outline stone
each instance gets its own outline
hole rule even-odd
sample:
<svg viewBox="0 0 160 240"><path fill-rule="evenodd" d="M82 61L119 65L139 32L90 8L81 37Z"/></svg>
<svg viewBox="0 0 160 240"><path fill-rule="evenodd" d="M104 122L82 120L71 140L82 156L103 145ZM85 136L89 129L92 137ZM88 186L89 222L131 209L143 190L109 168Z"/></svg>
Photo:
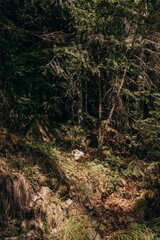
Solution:
<svg viewBox="0 0 160 240"><path fill-rule="evenodd" d="M75 149L72 151L72 155L76 161L82 158L82 156L83 158L85 154L84 153L84 152L77 149Z"/></svg>
<svg viewBox="0 0 160 240"><path fill-rule="evenodd" d="M68 199L65 201L66 205L70 206L73 202L71 199Z"/></svg>

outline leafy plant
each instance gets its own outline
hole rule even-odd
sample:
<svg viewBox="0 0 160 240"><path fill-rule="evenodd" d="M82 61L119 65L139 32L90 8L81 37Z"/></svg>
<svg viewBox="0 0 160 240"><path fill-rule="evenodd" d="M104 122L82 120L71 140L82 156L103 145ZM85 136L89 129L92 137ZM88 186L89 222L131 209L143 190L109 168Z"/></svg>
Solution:
<svg viewBox="0 0 160 240"><path fill-rule="evenodd" d="M137 178L143 178L145 175L146 174L145 169L143 165L144 165L142 161L140 160L136 160L138 159L131 161L128 165L127 169L123 172L126 177L127 177L131 176Z"/></svg>

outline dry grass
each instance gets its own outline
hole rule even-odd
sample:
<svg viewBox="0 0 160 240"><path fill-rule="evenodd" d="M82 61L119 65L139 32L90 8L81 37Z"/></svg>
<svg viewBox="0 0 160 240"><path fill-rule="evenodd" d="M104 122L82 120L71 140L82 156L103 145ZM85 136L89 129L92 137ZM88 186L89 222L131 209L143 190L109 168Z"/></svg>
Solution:
<svg viewBox="0 0 160 240"><path fill-rule="evenodd" d="M29 208L29 203L31 199L31 197L33 193L33 189L29 183L26 179L22 174L16 173L7 167L2 159L0 159L0 214L2 219L19 218L24 218L26 215L31 217L32 214L33 216L32 209Z"/></svg>
<svg viewBox="0 0 160 240"><path fill-rule="evenodd" d="M64 227L62 231L59 233L58 240L91 240L90 235L82 219L77 219L76 217L72 217L68 219L64 222Z"/></svg>

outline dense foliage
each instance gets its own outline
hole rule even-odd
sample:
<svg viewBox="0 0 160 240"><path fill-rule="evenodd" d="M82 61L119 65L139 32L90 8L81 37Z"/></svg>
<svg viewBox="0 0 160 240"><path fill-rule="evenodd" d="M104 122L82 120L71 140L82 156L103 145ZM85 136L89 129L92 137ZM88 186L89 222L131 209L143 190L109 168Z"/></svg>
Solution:
<svg viewBox="0 0 160 240"><path fill-rule="evenodd" d="M91 129L94 129L99 137L99 145L105 144L105 134L109 126L127 137L127 146L144 157L159 157L160 131L160 83L159 79L160 67L159 50L160 46L159 19L159 12L160 2L151 0L120 1L112 0L105 1L101 0L70 0L66 1L50 0L45 1L41 0L24 1L10 0L0 0L0 49L1 53L0 64L0 105L1 111L0 118L3 125L26 134L28 130L37 120L44 123L67 122Z"/></svg>

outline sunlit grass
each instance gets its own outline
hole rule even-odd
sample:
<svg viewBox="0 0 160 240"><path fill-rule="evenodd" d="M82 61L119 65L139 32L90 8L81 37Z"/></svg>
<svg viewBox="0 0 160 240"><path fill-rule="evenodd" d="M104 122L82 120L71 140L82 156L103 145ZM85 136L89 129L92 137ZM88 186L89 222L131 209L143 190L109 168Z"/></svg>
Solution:
<svg viewBox="0 0 160 240"><path fill-rule="evenodd" d="M155 240L154 235L154 234L151 229L147 228L145 225L133 224L128 230L127 232L122 234L117 237L117 240Z"/></svg>
<svg viewBox="0 0 160 240"><path fill-rule="evenodd" d="M91 240L89 232L86 227L83 221L83 219L81 219L74 217L70 217L70 218L65 220L64 227L62 231L60 233L58 237L58 240Z"/></svg>
<svg viewBox="0 0 160 240"><path fill-rule="evenodd" d="M160 240L160 217L159 217L148 221L143 224L132 224L128 229L128 231L119 235L116 240Z"/></svg>

